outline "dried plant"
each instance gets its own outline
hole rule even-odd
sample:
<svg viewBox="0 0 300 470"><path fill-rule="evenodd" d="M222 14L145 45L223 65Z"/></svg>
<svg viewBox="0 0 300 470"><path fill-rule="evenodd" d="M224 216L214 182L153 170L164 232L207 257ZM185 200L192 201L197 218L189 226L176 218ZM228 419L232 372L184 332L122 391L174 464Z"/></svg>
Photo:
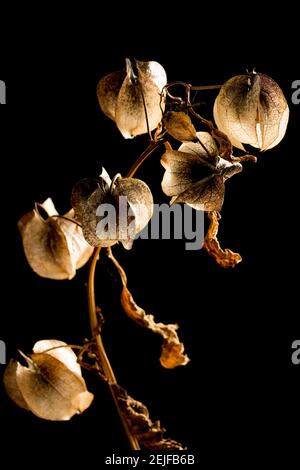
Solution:
<svg viewBox="0 0 300 470"><path fill-rule="evenodd" d="M107 384L132 449L173 450L185 450L183 445L164 436L164 431L158 421L152 421L145 405L131 397L118 383L104 348L95 296L94 280L97 261L104 252L119 274L121 282L120 302L127 316L139 325L162 337L161 365L168 369L187 365L189 361L177 332L179 325L158 322L135 302L129 289L125 271L113 254L112 247L119 242L127 249L131 249L135 238L147 225L153 214L153 197L147 184L134 177L140 166L155 151L160 149L161 163L165 170L162 182L162 192L171 197L170 204L183 203L208 214L209 225L202 248L223 268L235 267L242 259L240 255L220 246L218 239L218 230L225 193L225 181L242 171L244 162L255 162L257 158L244 150L244 143L264 151L277 145L283 137L287 126L289 110L282 91L272 79L260 73L249 73L231 78L222 86L194 86L180 81L167 83L166 73L160 64L126 59L126 66L123 70L111 73L100 80L96 90L101 109L115 124L125 139L146 133L150 136L148 146L125 176L116 175L112 180L103 168L99 176L84 179L75 184L71 198L72 209L63 217L58 214L50 198L35 206L34 210L23 216L19 223L26 257L31 268L40 276L52 279L72 279L78 269L90 261L88 271L88 307L91 330L91 338L76 346L53 340L42 340L34 345L32 354L21 354L27 366L11 359L4 376L4 383L8 394L17 405L46 420L66 420L90 407L94 395L88 391L81 373L82 368L94 373ZM219 90L213 110L216 126L210 119L199 114L192 99L193 93L206 90ZM232 147L237 147L239 153L234 156ZM114 212L108 216L109 209ZM78 350L77 356L72 349Z"/></svg>

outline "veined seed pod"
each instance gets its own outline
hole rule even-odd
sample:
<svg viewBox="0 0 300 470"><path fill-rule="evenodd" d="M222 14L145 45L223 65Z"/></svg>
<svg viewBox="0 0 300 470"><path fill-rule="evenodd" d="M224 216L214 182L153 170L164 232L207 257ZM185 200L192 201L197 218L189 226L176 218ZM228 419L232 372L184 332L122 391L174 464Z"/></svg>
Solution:
<svg viewBox="0 0 300 470"><path fill-rule="evenodd" d="M102 78L97 85L97 94L100 106L103 112L116 123L117 127L125 138L131 138L147 132L149 127L149 131L155 129L161 120L165 102L164 98L161 94L163 88L167 82L166 72L160 64L154 61L144 62L134 60L126 59L126 69L112 73Z"/></svg>
<svg viewBox="0 0 300 470"><path fill-rule="evenodd" d="M78 182L73 188L71 201L77 218L82 223L83 234L86 240L90 245L106 247L121 242L126 249L131 249L135 237L147 224L152 216L153 210L153 198L149 187L141 180L134 178L122 178L121 175L117 175L111 180L104 167L99 179L84 179Z"/></svg>
<svg viewBox="0 0 300 470"><path fill-rule="evenodd" d="M214 108L214 118L218 128L226 134L235 147L245 150L243 144L248 144L258 148L262 151L267 150L275 146L281 141L285 134L288 122L289 114L289 110L287 102L278 84L271 78L266 75L259 73L254 73L247 75L242 75L236 76L228 80L222 87L215 101Z"/></svg>
<svg viewBox="0 0 300 470"><path fill-rule="evenodd" d="M35 209L23 216L17 224L21 233L25 255L30 266L39 276L58 280L67 279L71 279L76 275L76 270L83 266L88 261L94 249L84 240L81 227L71 220L75 214L72 208L64 217L66 218L60 218L50 197L44 203L36 205ZM47 214L46 218L42 217L41 210Z"/></svg>
<svg viewBox="0 0 300 470"><path fill-rule="evenodd" d="M197 210L210 211L219 211L223 203L225 191L225 181L236 173L240 172L242 169L241 163L231 163L218 156L218 148L214 140L208 132L199 132L195 135L200 142L187 142L182 144L177 151L173 150L167 150L161 159L161 164L166 169L162 182L162 188L165 194L172 197L170 204L182 202L185 203Z"/></svg>
<svg viewBox="0 0 300 470"><path fill-rule="evenodd" d="M44 419L54 421L61 421L68 420L76 414L81 413L90 406L94 395L87 391L86 385L81 373L81 368L77 362L77 358L73 351L69 349L66 343L56 340L43 340L36 343L33 348L33 354L26 356L22 353L27 363L27 367L14 360L10 361L5 371L4 378L4 384L9 397L19 406L30 411L37 416Z"/></svg>

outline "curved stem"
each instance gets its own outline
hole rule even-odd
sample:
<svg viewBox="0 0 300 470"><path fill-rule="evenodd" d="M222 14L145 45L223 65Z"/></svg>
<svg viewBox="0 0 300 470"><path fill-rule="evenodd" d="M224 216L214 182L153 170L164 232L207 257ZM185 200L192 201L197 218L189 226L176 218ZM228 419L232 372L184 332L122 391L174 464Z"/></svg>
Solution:
<svg viewBox="0 0 300 470"><path fill-rule="evenodd" d="M134 164L129 171L126 176L128 178L133 177L133 176L136 172L138 169L153 151L159 146L162 141L163 140L159 140L157 141L151 141L147 148L145 150L140 156Z"/></svg>
<svg viewBox="0 0 300 470"><path fill-rule="evenodd" d="M219 89L223 86L221 85L204 85L202 86L191 86L190 89L194 91L201 91L210 90Z"/></svg>
<svg viewBox="0 0 300 470"><path fill-rule="evenodd" d="M97 311L95 299L95 292L94 287L95 271L101 247L97 247L94 251L89 270L87 290L88 290L88 306L91 330L93 338L95 341L98 360L102 367L104 375L107 380L110 391L111 394L119 415L125 432L132 450L141 450L137 439L132 434L128 426L128 424L120 408L114 387L118 384L105 350L101 335L99 329L99 325L97 315Z"/></svg>

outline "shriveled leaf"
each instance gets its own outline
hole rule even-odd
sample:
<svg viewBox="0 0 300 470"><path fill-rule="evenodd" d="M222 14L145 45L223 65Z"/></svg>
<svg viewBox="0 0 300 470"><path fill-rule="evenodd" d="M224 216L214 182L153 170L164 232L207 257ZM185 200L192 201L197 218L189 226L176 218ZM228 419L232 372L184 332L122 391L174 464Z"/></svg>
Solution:
<svg viewBox="0 0 300 470"><path fill-rule="evenodd" d="M17 375L18 361L11 359L6 367L3 378L5 388L7 393L11 400L12 400L20 407L24 409L29 410L29 408L18 385L17 380Z"/></svg>
<svg viewBox="0 0 300 470"><path fill-rule="evenodd" d="M289 110L286 100L278 84L271 78L263 74L238 75L228 80L222 87L215 101L214 108L214 115L215 121L219 129L227 135L233 145L244 150L243 143L251 145L258 148L263 151L273 147L279 143L284 136L288 122Z"/></svg>
<svg viewBox="0 0 300 470"><path fill-rule="evenodd" d="M162 118L162 113L164 109L165 101L161 94L163 88L166 84L167 80L165 71L161 65L154 61L144 62L126 59L126 70L112 73L102 78L99 82L97 88L97 93L100 106L102 110L107 116L115 121L117 126L122 134L126 138L131 138L148 131L147 124L147 120L150 131L156 128Z"/></svg>
<svg viewBox="0 0 300 470"><path fill-rule="evenodd" d="M180 141L192 141L197 140L197 135L196 130L193 125L190 118L186 113L182 112L178 112L170 111L165 114L163 119L163 123L168 133L174 138Z"/></svg>
<svg viewBox="0 0 300 470"><path fill-rule="evenodd" d="M221 217L218 212L210 212L209 215L210 221L210 225L207 232L203 246L204 249L206 249L209 255L212 256L219 265L224 268L234 267L243 260L239 254L234 252L229 249L222 249L220 245L217 237L219 225L219 221Z"/></svg>
<svg viewBox="0 0 300 470"><path fill-rule="evenodd" d="M35 209L22 217L18 224L22 237L25 255L31 268L39 275L43 277L60 280L63 279L70 279L74 277L77 269L83 265L88 260L91 255L93 250L84 240L81 228L74 222L56 217L57 213L50 197L43 204L37 205ZM40 215L39 208L46 212L50 216L45 219ZM74 215L73 212L67 214L71 219Z"/></svg>
<svg viewBox="0 0 300 470"><path fill-rule="evenodd" d="M238 163L231 163L223 159L218 156L218 149L212 137L206 131L197 133L198 143L191 142L182 144L178 151L169 151L168 149L161 159L161 163L166 170L162 182L162 188L165 194L172 197L171 204L181 202L185 203L198 210L211 211L220 210L223 204L225 187L224 186L224 181L234 174L242 170L242 166Z"/></svg>
<svg viewBox="0 0 300 470"><path fill-rule="evenodd" d="M122 412L126 418L132 433L137 439L142 448L155 451L187 450L178 442L164 437L165 429L162 428L159 421L154 422L150 419L147 407L142 403L134 399L122 388L115 384L114 389Z"/></svg>
<svg viewBox="0 0 300 470"><path fill-rule="evenodd" d="M136 304L130 292L127 287L127 277L125 272L110 250L109 250L108 255L118 270L123 286L121 294L121 304L126 314L139 325L148 329L163 337L163 342L162 351L160 359L161 364L166 368L173 368L180 365L185 365L189 362L189 358L184 352L184 345L179 340L177 333L178 325L170 324L166 325L162 323L156 323L153 315L146 314L144 310Z"/></svg>

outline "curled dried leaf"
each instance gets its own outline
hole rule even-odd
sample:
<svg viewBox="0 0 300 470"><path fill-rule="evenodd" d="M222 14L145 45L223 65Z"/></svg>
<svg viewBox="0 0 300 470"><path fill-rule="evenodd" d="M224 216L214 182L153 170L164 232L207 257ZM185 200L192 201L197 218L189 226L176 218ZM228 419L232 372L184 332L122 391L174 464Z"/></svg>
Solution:
<svg viewBox="0 0 300 470"><path fill-rule="evenodd" d="M132 433L137 439L142 448L150 450L187 450L178 442L164 437L165 429L162 428L159 421L154 422L150 419L147 407L142 403L134 399L122 388L117 385L113 385L122 412L126 418Z"/></svg>
<svg viewBox="0 0 300 470"><path fill-rule="evenodd" d="M218 156L218 148L214 140L208 132L197 132L198 143L191 142L182 144L177 151L171 150L167 150L161 159L161 164L166 170L162 182L162 188L165 194L172 197L171 204L181 202L185 203L198 210L211 211L220 210L223 204L225 188L224 181L242 170L242 166L238 163L232 163L223 159Z"/></svg>
<svg viewBox="0 0 300 470"><path fill-rule="evenodd" d="M220 245L217 237L219 225L219 221L221 217L219 213L214 211L209 213L210 223L204 243L203 248L207 250L208 254L213 257L220 266L224 268L234 267L242 261L242 257L237 253L234 252L229 249L222 249Z"/></svg>
<svg viewBox="0 0 300 470"><path fill-rule="evenodd" d="M272 148L280 142L285 134L288 122L289 114L289 108L281 89L275 81L266 75L259 73L253 73L248 75L242 75L236 76L228 80L222 87L215 101L214 108L214 116L217 127L228 136L232 144L236 147L244 150L243 143L251 145L258 148L262 151Z"/></svg>
<svg viewBox="0 0 300 470"><path fill-rule="evenodd" d="M97 88L97 94L100 106L103 112L109 117L116 122L117 127L125 138L131 138L147 132L149 127L149 131L155 129L161 120L164 107L164 99L161 95L162 90L167 82L166 74L164 68L158 63L154 61L146 62L126 59L126 70L112 73L102 78L99 82Z"/></svg>
<svg viewBox="0 0 300 470"><path fill-rule="evenodd" d="M73 209L65 215L66 218L59 218L56 210L51 199L49 198L42 204L36 204L36 208L22 217L18 223L18 226L21 233L25 255L30 266L37 274L43 277L60 280L65 279L71 279L76 275L76 270L83 266L88 261L94 249L86 242L83 236L81 227L71 219L75 216ZM40 212L41 208L49 217L43 218Z"/></svg>
<svg viewBox="0 0 300 470"><path fill-rule="evenodd" d="M163 123L168 133L174 138L182 142L187 141L192 141L197 140L197 135L196 130L193 125L190 118L187 114L183 112L178 112L170 111L164 114Z"/></svg>
<svg viewBox="0 0 300 470"><path fill-rule="evenodd" d="M123 287L121 294L121 304L126 314L139 325L150 330L163 337L163 342L162 351L160 359L161 365L166 368L174 368L180 365L185 365L189 362L189 358L184 352L184 345L179 340L177 333L178 325L174 324L170 324L166 325L162 323L156 323L153 315L148 314L140 307L136 303L127 287L127 278L126 273L112 253L110 249L107 254L117 269L121 279Z"/></svg>
<svg viewBox="0 0 300 470"><path fill-rule="evenodd" d="M138 179L132 178L122 178L119 174L111 180L105 170L103 169L99 179L90 181L85 179L76 184L72 193L72 203L77 217L82 223L83 234L86 240L90 245L106 247L121 242L125 248L130 249L131 248L135 237L147 224L152 216L153 210L153 198L150 190L144 182Z"/></svg>
<svg viewBox="0 0 300 470"><path fill-rule="evenodd" d="M49 420L55 421L68 420L76 414L81 413L90 406L93 399L93 395L87 391L85 382L82 377L80 368L76 362L76 355L71 351L66 352L66 343L54 340L46 340L36 343L33 349L34 353L28 357L22 354L28 364L27 368L15 360L11 360L6 369L4 377L4 384L7 392L11 399L19 406L29 410L38 417ZM57 348L50 351L51 348ZM59 350L56 346L60 346Z"/></svg>

